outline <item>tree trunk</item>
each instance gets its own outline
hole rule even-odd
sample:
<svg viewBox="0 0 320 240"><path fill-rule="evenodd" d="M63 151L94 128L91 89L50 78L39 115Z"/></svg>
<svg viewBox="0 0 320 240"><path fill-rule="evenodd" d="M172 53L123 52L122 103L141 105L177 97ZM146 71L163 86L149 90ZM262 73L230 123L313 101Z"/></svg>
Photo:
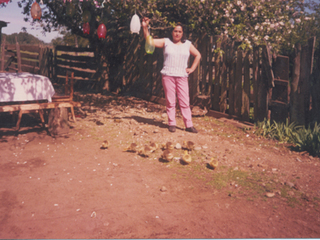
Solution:
<svg viewBox="0 0 320 240"><path fill-rule="evenodd" d="M68 119L68 115L67 108L54 108L56 109L51 109L48 118L48 130L51 136L56 137L64 135L68 133L69 131Z"/></svg>

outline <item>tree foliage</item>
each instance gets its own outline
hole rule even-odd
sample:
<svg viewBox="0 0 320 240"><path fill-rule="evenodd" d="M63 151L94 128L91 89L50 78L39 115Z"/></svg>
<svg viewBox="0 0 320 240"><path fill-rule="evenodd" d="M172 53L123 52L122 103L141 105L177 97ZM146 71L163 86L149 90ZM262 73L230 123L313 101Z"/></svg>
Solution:
<svg viewBox="0 0 320 240"><path fill-rule="evenodd" d="M95 46L98 50L97 52L107 61L109 66L121 64L125 49L125 42L134 39L129 30L131 18L136 11L140 18L147 16L151 18L151 33L157 37L160 29L160 37L179 21L187 27L187 37L194 36L200 36L204 34L213 35L226 35L238 42L240 47L244 49L250 49L256 46L269 44L275 52L282 50L290 51L296 42L304 42L312 35L319 35L319 1L289 0L94 0L43 0L41 20L33 21L30 16L30 9L34 0L18 0L18 5L22 7L27 21L41 25L44 31L52 31L64 26L70 33L88 39L91 46ZM91 16L89 23L91 31L89 35L85 35L82 29L84 12L90 12ZM99 23L104 23L107 28L107 38L99 40L96 33ZM119 49L119 43L124 43L123 48Z"/></svg>
<svg viewBox="0 0 320 240"><path fill-rule="evenodd" d="M307 14L304 10L306 4L301 0L189 0L95 0L82 1L76 0L68 1L60 0L53 1L47 0L43 0L45 7L43 10L43 17L39 22L45 31L50 31L57 28L62 25L67 27L74 34L88 38L91 43L99 41L95 32L100 22L104 22L108 30L108 37L114 39L126 37L130 34L129 28L131 17L136 11L140 17L147 16L151 16L151 31L159 29L168 29L177 22L181 22L187 26L188 32L196 35L203 34L216 35L225 34L241 43L241 48L252 48L253 46L266 44L267 42L276 50L290 39L297 40L291 37L293 33L300 37L299 30L304 26L309 24ZM82 31L82 27L83 21L82 17L84 11L89 11L91 14L90 26L92 31L89 36L85 36ZM33 0L21 0L17 2L23 9L27 20L30 15L30 10ZM290 40L290 44L295 43ZM73 12L75 14L67 14Z"/></svg>
<svg viewBox="0 0 320 240"><path fill-rule="evenodd" d="M5 35L6 37L6 43L11 44L15 44L16 42L16 38L17 36L17 41L21 44L39 44L39 43L43 44L45 43L32 35L24 32L19 32L21 33L16 33L8 35L4 34L3 33L2 39Z"/></svg>

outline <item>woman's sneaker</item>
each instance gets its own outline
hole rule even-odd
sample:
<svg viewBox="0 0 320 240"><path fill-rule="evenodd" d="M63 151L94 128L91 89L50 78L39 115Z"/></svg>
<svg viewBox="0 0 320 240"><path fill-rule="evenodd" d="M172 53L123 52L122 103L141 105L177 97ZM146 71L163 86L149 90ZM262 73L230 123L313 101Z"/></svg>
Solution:
<svg viewBox="0 0 320 240"><path fill-rule="evenodd" d="M185 130L192 133L198 133L198 132L193 126L191 127L185 129Z"/></svg>
<svg viewBox="0 0 320 240"><path fill-rule="evenodd" d="M175 132L176 130L176 126L169 126L169 131L171 132Z"/></svg>

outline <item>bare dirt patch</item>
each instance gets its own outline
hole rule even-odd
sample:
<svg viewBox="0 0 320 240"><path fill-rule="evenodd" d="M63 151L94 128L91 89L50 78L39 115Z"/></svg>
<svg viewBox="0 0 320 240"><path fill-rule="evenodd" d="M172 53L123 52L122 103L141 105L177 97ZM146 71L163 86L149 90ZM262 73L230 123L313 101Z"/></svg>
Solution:
<svg viewBox="0 0 320 240"><path fill-rule="evenodd" d="M0 238L229 238L320 237L319 192L319 159L312 157L305 153L292 152L286 145L260 138L253 134L253 129L246 129L237 122L225 119L217 119L209 117L197 117L193 119L199 134L185 132L181 117L178 113L178 129L174 134L168 131L164 106L132 97L123 97L76 94L76 100L82 101L83 107L77 113L77 123L70 123L71 127L68 135L56 138L49 137L45 130L41 129L36 115L31 115L22 119L22 128L17 136L11 129L14 125L9 116L1 116L0 161ZM147 157L142 157L135 153L122 151L132 142L143 145L153 142L160 144L170 141L180 145L187 140L195 142L195 150L191 151L192 163L184 166L179 160L183 153L183 149L173 149L174 157L172 163L159 160L163 150L158 149ZM213 157L219 161L218 169L212 170L206 165ZM101 143L106 139L111 143L108 149L100 149Z"/></svg>

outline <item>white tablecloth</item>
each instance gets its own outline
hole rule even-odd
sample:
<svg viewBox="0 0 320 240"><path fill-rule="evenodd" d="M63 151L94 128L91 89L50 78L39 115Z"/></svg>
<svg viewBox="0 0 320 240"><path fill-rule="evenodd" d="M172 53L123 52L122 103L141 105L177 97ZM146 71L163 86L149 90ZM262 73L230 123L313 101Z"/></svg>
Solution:
<svg viewBox="0 0 320 240"><path fill-rule="evenodd" d="M52 102L52 97L55 92L52 84L49 78L39 75L24 72L20 73L10 73L4 72L6 73L0 73L0 102L30 101L41 100L48 100L48 102Z"/></svg>

